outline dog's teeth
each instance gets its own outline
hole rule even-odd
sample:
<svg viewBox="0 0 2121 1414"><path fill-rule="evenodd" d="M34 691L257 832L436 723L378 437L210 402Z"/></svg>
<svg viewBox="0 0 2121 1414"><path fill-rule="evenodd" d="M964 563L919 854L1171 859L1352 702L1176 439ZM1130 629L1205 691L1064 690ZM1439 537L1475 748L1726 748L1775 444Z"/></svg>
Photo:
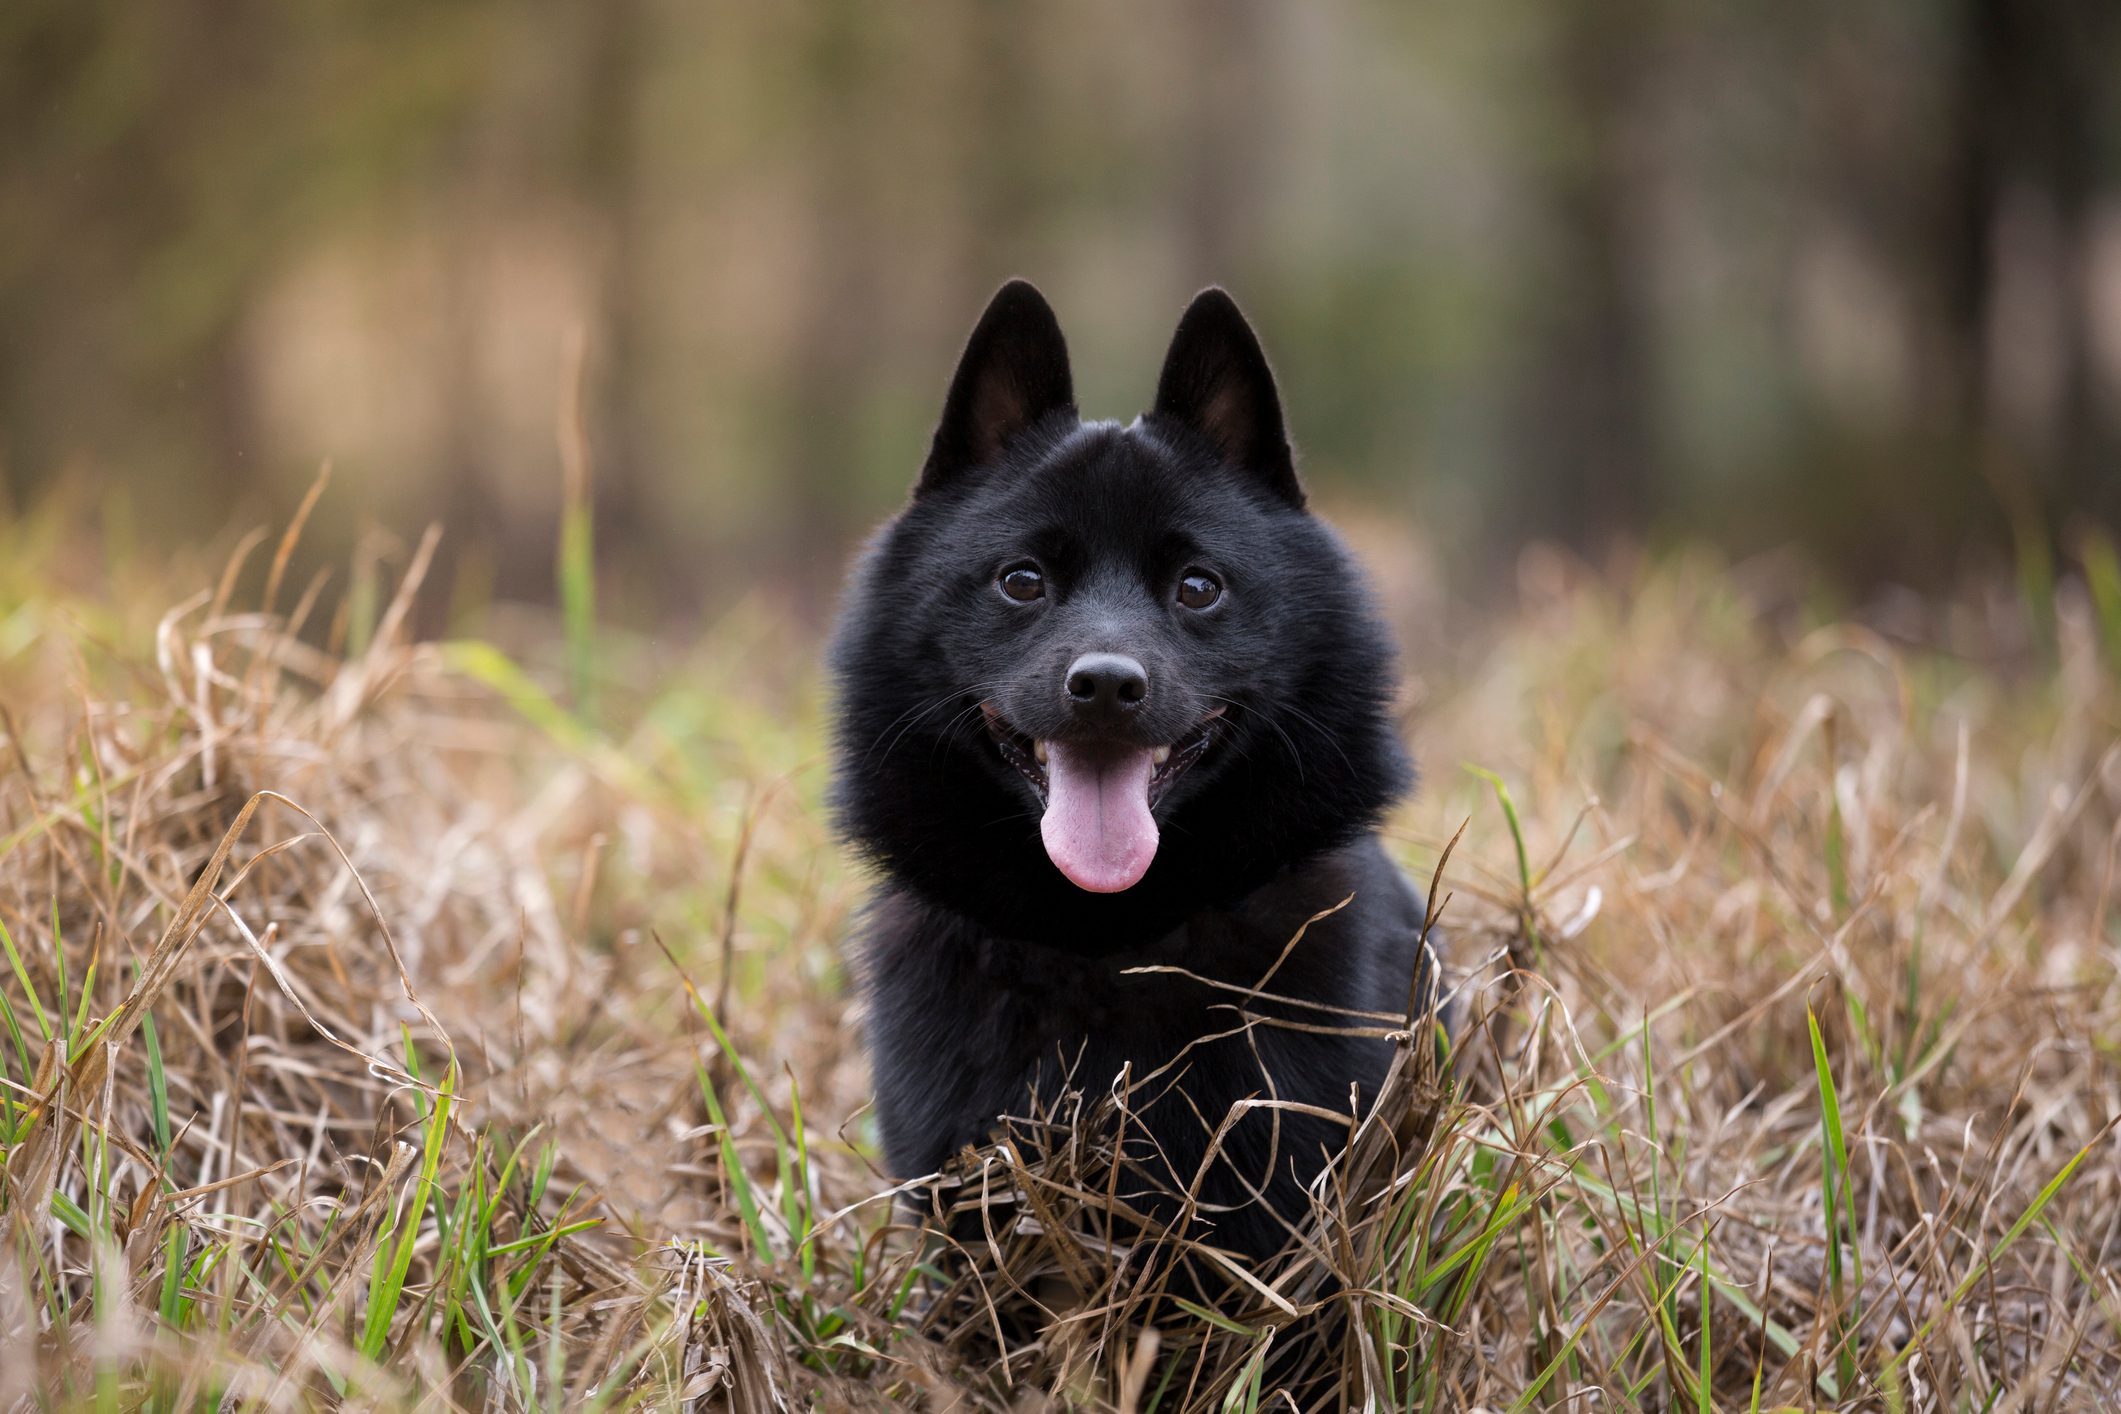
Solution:
<svg viewBox="0 0 2121 1414"><path fill-rule="evenodd" d="M1171 753L1171 748L1167 746L1159 746L1152 751L1152 759L1155 765L1161 766L1167 762Z"/></svg>
<svg viewBox="0 0 2121 1414"><path fill-rule="evenodd" d="M1043 765L1048 762L1048 746L1046 741L1039 740L1034 743L1034 756L1037 762Z"/></svg>

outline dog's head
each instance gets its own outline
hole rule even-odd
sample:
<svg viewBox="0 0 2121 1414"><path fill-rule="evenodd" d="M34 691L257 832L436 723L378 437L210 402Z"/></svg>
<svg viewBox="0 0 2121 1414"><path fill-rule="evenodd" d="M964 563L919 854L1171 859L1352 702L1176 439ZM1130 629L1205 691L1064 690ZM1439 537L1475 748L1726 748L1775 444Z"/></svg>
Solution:
<svg viewBox="0 0 2121 1414"><path fill-rule="evenodd" d="M1364 829L1405 785L1405 765L1386 717L1391 681L1388 647L1353 564L1304 503L1271 373L1254 333L1225 292L1206 290L1185 310L1165 360L1152 411L1127 426L1078 418L1064 337L1048 304L1030 284L1014 281L996 294L965 348L911 503L871 547L845 613L835 654L841 690L839 798L846 829L902 877L945 903L989 891L994 881L960 877L980 867L1015 875L1018 894L1160 897L1226 889ZM1027 888L1008 846L1049 859Z"/></svg>

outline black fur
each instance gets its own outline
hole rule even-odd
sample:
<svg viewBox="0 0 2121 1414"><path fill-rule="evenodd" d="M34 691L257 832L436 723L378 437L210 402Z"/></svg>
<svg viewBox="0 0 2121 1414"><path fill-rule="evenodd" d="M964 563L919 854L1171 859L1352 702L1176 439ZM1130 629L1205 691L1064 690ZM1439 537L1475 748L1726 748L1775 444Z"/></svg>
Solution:
<svg viewBox="0 0 2121 1414"><path fill-rule="evenodd" d="M1233 1102L1280 1097L1351 1117L1368 1101L1389 1060L1389 1042L1272 1024L1350 1025L1326 1012L1252 1000L1174 973L1127 973L1155 964L1326 1006L1404 1015L1416 975L1422 901L1382 852L1373 830L1412 777L1389 715L1394 678L1390 644L1349 555L1303 503L1269 366L1237 307L1218 289L1196 298L1174 337L1151 413L1129 426L1078 419L1061 329L1036 289L1014 281L998 293L968 343L912 502L874 538L855 573L831 654L838 687L835 802L841 828L883 873L856 958L888 1164L903 1177L931 1171L1065 1079L1096 1095L1128 1064L1137 1080L1184 1056L1136 1102L1151 1168L1185 1188ZM1087 893L1064 878L1040 844L1040 791L1003 754L982 704L1029 740L1077 732L1061 683L1071 661L1090 650L1128 653L1148 671L1149 695L1114 735L1144 746L1179 740L1220 707L1207 750L1155 804L1161 845L1141 882L1117 894ZM1218 1243L1259 1258L1280 1246L1308 1183L1345 1137L1344 1125L1288 1112L1252 1111L1230 1131L1200 1190ZM999 571L1029 558L1043 567L1047 594L1019 604L996 588ZM1223 597L1206 612L1176 602L1178 577L1199 565L1223 579ZM1299 926L1352 894L1349 906L1314 925L1275 969ZM1272 1211L1246 1199L1264 1188Z"/></svg>

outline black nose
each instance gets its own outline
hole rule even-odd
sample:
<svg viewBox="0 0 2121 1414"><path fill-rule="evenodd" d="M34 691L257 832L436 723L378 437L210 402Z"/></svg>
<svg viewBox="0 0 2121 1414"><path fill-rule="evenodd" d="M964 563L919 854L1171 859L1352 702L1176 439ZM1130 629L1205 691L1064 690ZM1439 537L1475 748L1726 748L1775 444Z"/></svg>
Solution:
<svg viewBox="0 0 2121 1414"><path fill-rule="evenodd" d="M1137 660L1121 654L1099 652L1081 655L1069 667L1065 683L1067 693L1078 709L1120 711L1137 707L1144 699L1149 688L1146 672Z"/></svg>

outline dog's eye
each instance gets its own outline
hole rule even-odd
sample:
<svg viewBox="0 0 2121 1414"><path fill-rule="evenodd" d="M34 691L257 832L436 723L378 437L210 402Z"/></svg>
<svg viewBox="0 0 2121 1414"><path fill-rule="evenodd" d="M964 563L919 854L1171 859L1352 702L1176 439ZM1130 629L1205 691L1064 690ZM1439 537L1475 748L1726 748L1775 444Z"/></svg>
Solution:
<svg viewBox="0 0 2121 1414"><path fill-rule="evenodd" d="M997 583L1004 594L1014 601L1028 603L1042 598L1044 591L1043 574L1035 564L1024 562L1006 567L998 576Z"/></svg>
<svg viewBox="0 0 2121 1414"><path fill-rule="evenodd" d="M1192 610L1204 610L1215 604L1223 593L1223 586L1216 577L1201 569L1195 568L1188 570L1180 579L1177 592L1177 600L1182 606Z"/></svg>

